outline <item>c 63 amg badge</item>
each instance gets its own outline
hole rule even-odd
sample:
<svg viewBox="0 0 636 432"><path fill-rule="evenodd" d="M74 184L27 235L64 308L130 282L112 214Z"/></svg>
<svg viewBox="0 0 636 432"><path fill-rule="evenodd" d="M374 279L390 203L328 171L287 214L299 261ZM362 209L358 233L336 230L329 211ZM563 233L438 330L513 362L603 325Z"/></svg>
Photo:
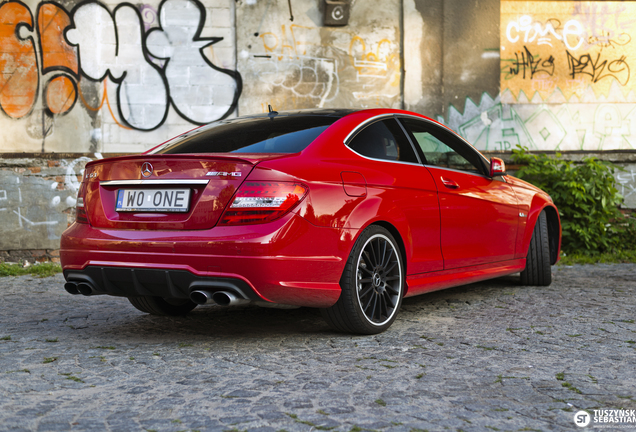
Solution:
<svg viewBox="0 0 636 432"><path fill-rule="evenodd" d="M206 173L206 176L223 176L238 177L242 176L242 173L240 172L217 172L211 171Z"/></svg>

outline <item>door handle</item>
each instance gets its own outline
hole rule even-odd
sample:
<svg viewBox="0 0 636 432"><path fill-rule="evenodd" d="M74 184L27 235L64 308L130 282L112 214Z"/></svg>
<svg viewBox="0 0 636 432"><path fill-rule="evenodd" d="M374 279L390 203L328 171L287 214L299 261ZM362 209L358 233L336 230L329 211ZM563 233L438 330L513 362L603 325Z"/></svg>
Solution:
<svg viewBox="0 0 636 432"><path fill-rule="evenodd" d="M440 177L441 180L445 187L452 189L457 189L459 188L459 184L454 181L450 179L447 179L443 177Z"/></svg>

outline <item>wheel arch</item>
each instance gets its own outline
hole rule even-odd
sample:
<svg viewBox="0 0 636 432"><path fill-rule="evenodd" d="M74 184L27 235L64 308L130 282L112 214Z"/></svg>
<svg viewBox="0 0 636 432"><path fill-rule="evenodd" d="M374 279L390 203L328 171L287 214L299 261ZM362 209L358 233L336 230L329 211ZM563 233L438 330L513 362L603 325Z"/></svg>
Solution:
<svg viewBox="0 0 636 432"><path fill-rule="evenodd" d="M407 259L407 254L406 247L403 240L402 235L395 225L385 220L377 220L370 223L362 229L359 232L358 236L365 230L371 226L376 225L385 228L393 237L397 243L402 258L403 268L403 272L405 279L404 296L408 291L408 285L406 284L407 266L408 266Z"/></svg>
<svg viewBox="0 0 636 432"><path fill-rule="evenodd" d="M397 228L392 224L386 221L381 220L375 222L370 225L378 225L388 230L396 241L398 245L401 254L404 268L403 270L405 276L407 273L407 258L405 245L402 236Z"/></svg>
<svg viewBox="0 0 636 432"><path fill-rule="evenodd" d="M527 255L535 225L538 221L540 213L545 211L548 228L548 239L550 251L550 261L552 265L558 261L560 252L561 242L561 227L559 215L555 205L540 195L535 195L528 216L528 222L526 226L523 243L523 258Z"/></svg>

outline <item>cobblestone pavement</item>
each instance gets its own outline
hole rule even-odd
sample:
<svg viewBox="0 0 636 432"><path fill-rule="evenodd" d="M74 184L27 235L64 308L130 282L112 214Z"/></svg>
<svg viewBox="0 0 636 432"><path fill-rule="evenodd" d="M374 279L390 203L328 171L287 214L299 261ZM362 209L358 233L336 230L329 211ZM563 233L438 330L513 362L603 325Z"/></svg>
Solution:
<svg viewBox="0 0 636 432"><path fill-rule="evenodd" d="M520 287L513 277L446 290L406 300L395 324L386 333L368 338L330 332L317 311L309 309L283 310L256 308L224 310L202 306L183 319L145 316L121 298L70 296L62 289L62 276L42 279L28 277L0 278L0 430L184 431L254 431L367 430L400 431L577 430L572 416L580 408L636 409L636 264L553 267L555 279L551 287Z"/></svg>

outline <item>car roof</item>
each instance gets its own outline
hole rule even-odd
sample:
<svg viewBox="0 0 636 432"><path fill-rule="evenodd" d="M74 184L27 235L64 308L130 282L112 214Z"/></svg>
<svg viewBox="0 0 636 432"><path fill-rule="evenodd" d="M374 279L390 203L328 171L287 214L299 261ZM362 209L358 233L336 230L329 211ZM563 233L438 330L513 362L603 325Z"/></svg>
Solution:
<svg viewBox="0 0 636 432"><path fill-rule="evenodd" d="M271 113L261 113L241 116L223 120L226 122L230 122L234 120L250 119L255 118L267 118L271 116L320 116L341 118L349 114L361 111L360 109L343 109L345 108L330 109L324 108L326 109L307 109L288 111L279 111L281 112L274 111Z"/></svg>

